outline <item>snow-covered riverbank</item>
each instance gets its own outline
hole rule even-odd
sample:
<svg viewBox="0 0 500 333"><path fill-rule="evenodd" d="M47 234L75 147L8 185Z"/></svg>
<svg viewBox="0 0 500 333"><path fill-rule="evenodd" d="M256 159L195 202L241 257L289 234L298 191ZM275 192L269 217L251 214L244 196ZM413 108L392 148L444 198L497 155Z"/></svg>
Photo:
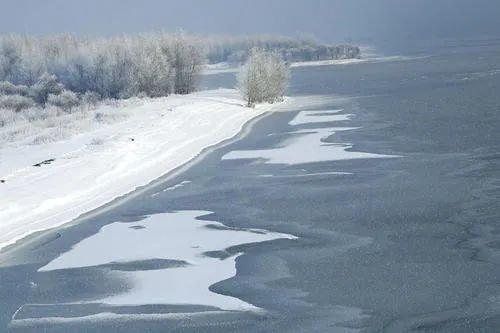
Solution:
<svg viewBox="0 0 500 333"><path fill-rule="evenodd" d="M237 135L245 123L263 113L272 109L273 105L261 105L254 109L247 109L235 90L219 90L198 92L188 96L170 96L166 98L147 100L126 105L130 117L123 121L98 127L63 141L38 145L13 145L0 148L0 245L0 249L34 232L58 226L68 222L82 214L97 208L154 180L194 158L206 148Z"/></svg>

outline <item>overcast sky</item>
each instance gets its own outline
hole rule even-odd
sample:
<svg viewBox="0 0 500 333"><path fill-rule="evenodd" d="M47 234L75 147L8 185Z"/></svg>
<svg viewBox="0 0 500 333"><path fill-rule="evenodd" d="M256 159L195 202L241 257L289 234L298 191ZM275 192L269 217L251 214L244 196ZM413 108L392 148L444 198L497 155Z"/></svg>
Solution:
<svg viewBox="0 0 500 333"><path fill-rule="evenodd" d="M180 27L189 32L208 33L241 34L272 33L291 35L300 34L313 34L328 42L365 39L382 40L417 38L422 39L449 37L468 37L500 35L500 0L162 0L0 0L0 32L23 32L43 34L57 32L67 32L85 35L102 35L159 30L174 30Z"/></svg>

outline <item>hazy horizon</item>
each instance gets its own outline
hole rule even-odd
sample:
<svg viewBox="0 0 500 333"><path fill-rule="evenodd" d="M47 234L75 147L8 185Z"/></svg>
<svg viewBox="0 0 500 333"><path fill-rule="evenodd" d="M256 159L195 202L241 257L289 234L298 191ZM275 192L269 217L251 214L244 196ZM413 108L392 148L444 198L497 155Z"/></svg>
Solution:
<svg viewBox="0 0 500 333"><path fill-rule="evenodd" d="M57 0L1 0L0 23L0 33L27 33L36 34L69 33L88 36L110 35L163 30L172 31L178 29L200 34L225 34L238 35L271 34L288 35L311 34L325 42L410 40L444 38L471 38L479 36L500 36L500 26L495 8L497 1L491 0L470 1L462 0L428 0L414 1L380 0L376 1L362 0L353 1L323 0L310 1L302 0L279 1L273 0L235 1L231 2L219 0L208 1L198 0L173 1L147 0L141 2L129 0L95 0L79 1Z"/></svg>

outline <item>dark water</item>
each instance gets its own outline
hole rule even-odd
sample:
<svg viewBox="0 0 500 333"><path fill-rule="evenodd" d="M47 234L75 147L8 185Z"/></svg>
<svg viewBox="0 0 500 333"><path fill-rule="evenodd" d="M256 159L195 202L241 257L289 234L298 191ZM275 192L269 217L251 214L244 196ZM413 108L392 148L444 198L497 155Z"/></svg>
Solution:
<svg viewBox="0 0 500 333"><path fill-rule="evenodd" d="M114 208L69 227L48 232L5 253L0 258L0 331L17 332L338 332L499 332L500 325L500 44L467 48L466 42L435 52L434 47L427 50L430 57L391 62L295 69L290 90L292 96L329 95L337 98L302 98L317 105L299 104L294 110L273 114L259 121L243 139L217 149L177 176L149 189ZM114 267L96 267L44 272L35 271L105 225L117 221L140 221L144 216L175 210L206 210L214 213L203 218L239 228L258 228L296 235L298 240L278 240L229 248L226 255L244 252L236 261L237 275L210 287L216 293L233 296L267 311L263 313L237 312L213 313L214 308L195 305L153 305L113 307L94 303L62 304L100 298L129 290L130 282L108 273ZM336 126L361 127L355 130L336 132L323 143L351 143L350 151L402 156L397 158L353 159L288 165L264 163L260 160L221 160L227 153L239 150L257 150L286 147L297 129L314 129ZM314 123L292 126L287 123L303 110L330 110L339 108L346 114L353 114L351 120L334 123ZM48 317L79 317L102 312L129 314L116 320L42 320ZM233 79L226 74L205 79L206 86L233 86ZM194 312L197 316L168 318L151 316L133 317L135 313L160 314ZM167 269L173 263L152 261L146 265ZM160 191L185 180L191 182L172 191ZM126 270L145 269L143 262L129 264ZM351 173L347 175L331 175L332 170ZM305 155L307 151L298 149L295 153Z"/></svg>

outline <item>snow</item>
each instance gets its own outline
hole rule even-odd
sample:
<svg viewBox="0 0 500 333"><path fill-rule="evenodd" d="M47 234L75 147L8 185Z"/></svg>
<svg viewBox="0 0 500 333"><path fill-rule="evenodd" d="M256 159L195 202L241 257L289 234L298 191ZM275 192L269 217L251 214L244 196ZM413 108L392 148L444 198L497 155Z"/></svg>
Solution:
<svg viewBox="0 0 500 333"><path fill-rule="evenodd" d="M357 159L380 158L394 157L395 156L360 152L349 151L353 145L342 143L325 143L323 140L335 134L335 132L355 129L353 128L321 128L312 130L291 132L292 138L284 142L282 147L272 149L254 150L233 151L223 156L223 160L248 159L263 159L265 163L276 164L284 164L288 165L340 160Z"/></svg>
<svg viewBox="0 0 500 333"><path fill-rule="evenodd" d="M351 116L350 114L336 114L344 110L340 109L335 110L331 110L312 112L300 112L293 120L289 122L289 125L295 126L296 125L321 122L333 122L338 121L349 120Z"/></svg>
<svg viewBox="0 0 500 333"><path fill-rule="evenodd" d="M398 55L392 56L383 56L377 55L362 58L342 59L329 60L311 61L295 62L290 64L290 68L307 67L327 66L342 65L351 65L365 63L377 63L397 61L404 61L422 58L426 56L415 57L403 56ZM222 63L206 65L206 66L202 73L205 75L210 75L226 73L236 73L240 71L240 67L223 62Z"/></svg>
<svg viewBox="0 0 500 333"><path fill-rule="evenodd" d="M421 58L425 57L419 57L397 56L376 56L373 57L346 59L326 60L314 61L296 62L291 64L291 68L300 67L312 67L321 66L344 65L350 65L364 63L377 63L399 61L404 61Z"/></svg>
<svg viewBox="0 0 500 333"><path fill-rule="evenodd" d="M35 326L60 324L92 322L97 323L121 321L134 322L140 320L155 321L188 319L192 320L198 317L203 317L227 313L223 311L204 311L197 313L184 313L180 312L172 313L152 313L130 314L119 314L110 312L106 312L78 317L43 317L20 319L13 318L9 325L9 327L14 329Z"/></svg>
<svg viewBox="0 0 500 333"><path fill-rule="evenodd" d="M202 73L205 75L219 74L224 73L234 73L239 72L240 68L238 65L227 63L229 62L221 62L219 63L213 64L209 64L205 65L205 67Z"/></svg>
<svg viewBox="0 0 500 333"><path fill-rule="evenodd" d="M0 248L13 243L31 233L65 224L83 213L88 212L132 191L138 187L145 185L194 158L204 149L236 135L245 123L271 109L272 105L260 105L255 109L247 109L236 90L220 89L183 96L174 96L131 103L125 107L129 117L119 122L103 124L63 141L38 145L12 144L0 147L0 179L5 180L0 185ZM49 159L55 159L52 163L34 167L33 165Z"/></svg>
<svg viewBox="0 0 500 333"><path fill-rule="evenodd" d="M161 192L165 192L172 191L176 190L176 189L184 187L186 185L191 183L191 181L187 180L185 180L172 186L168 187L164 189L160 192L157 192L151 195L151 197L155 197L159 195Z"/></svg>
<svg viewBox="0 0 500 333"><path fill-rule="evenodd" d="M337 175L352 175L352 173L348 172L327 171L329 172L304 173L302 174L276 175L268 174L260 175L257 177L264 178L291 178L312 177L324 176Z"/></svg>
<svg viewBox="0 0 500 333"><path fill-rule="evenodd" d="M352 145L347 143L329 143L324 141L339 131L354 130L358 128L342 127L320 127L322 128L304 129L286 133L290 136L277 147L272 149L252 150L244 150L232 151L223 156L223 160L252 159L257 159L261 160L265 163L290 165L339 160L358 159L385 158L398 157L394 155L388 155L351 151ZM302 111L288 124L296 126L306 124L313 124L327 122L348 120L351 115L334 114L340 112L339 110L326 110L322 111Z"/></svg>
<svg viewBox="0 0 500 333"><path fill-rule="evenodd" d="M225 227L222 223L200 219L198 217L212 213L205 211L179 211L170 213L152 215L134 224L117 222L105 226L96 234L80 242L71 249L40 269L41 272L54 270L96 266L114 263L124 263L152 259L184 260L189 265L164 269L141 271L129 271L117 273L132 282L132 287L123 293L102 299L90 301L112 305L177 304L187 304L213 306L224 310L253 311L259 308L233 297L217 294L210 291L209 286L232 277L236 275L235 259L239 254L223 259L215 258L204 255L205 252L222 251L230 247L243 244L268 241L281 238L295 240L294 236L257 229L233 229Z"/></svg>

